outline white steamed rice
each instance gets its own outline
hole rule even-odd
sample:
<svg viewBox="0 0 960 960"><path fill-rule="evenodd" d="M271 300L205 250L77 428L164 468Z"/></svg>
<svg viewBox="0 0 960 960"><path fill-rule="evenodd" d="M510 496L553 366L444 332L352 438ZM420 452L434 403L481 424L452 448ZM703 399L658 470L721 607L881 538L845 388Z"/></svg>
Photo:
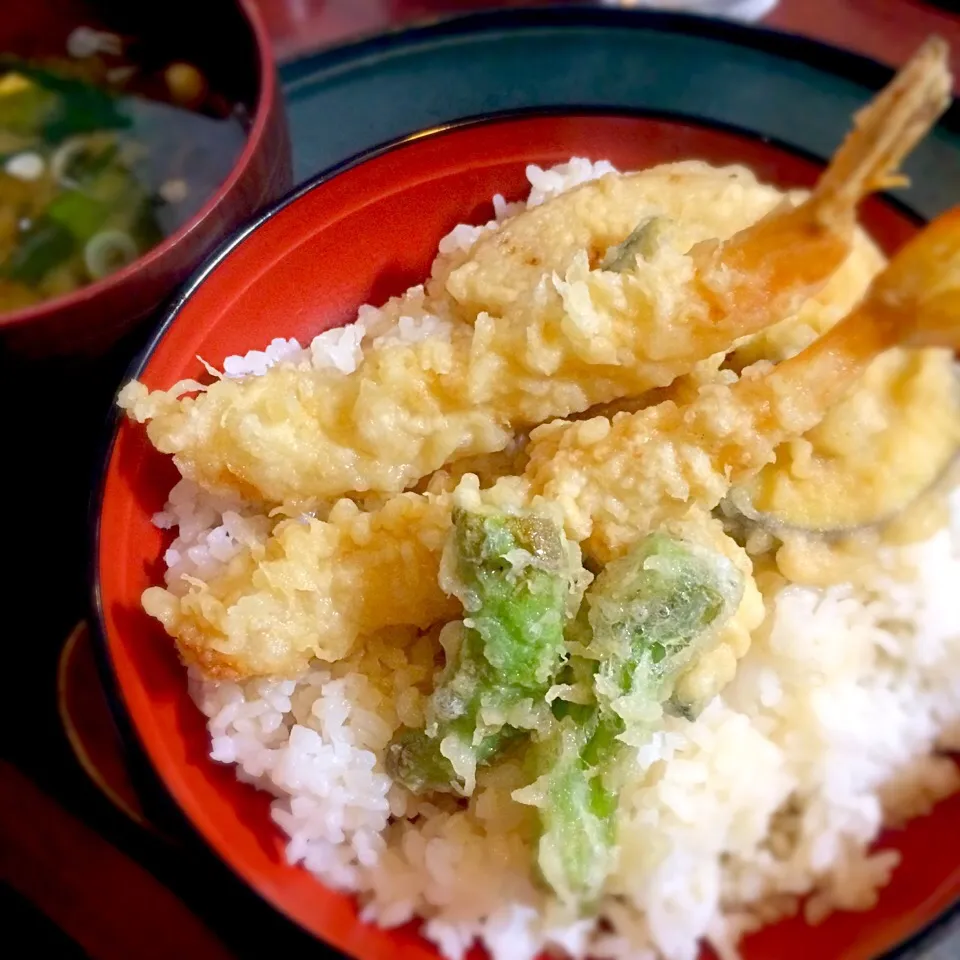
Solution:
<svg viewBox="0 0 960 960"><path fill-rule="evenodd" d="M508 800L518 773L507 765L484 780L471 811L413 801L385 774L381 758L398 722L396 705L349 661L319 666L297 681L208 682L191 675L190 693L208 718L212 759L235 765L238 778L273 793L272 818L288 837L287 857L333 888L358 892L364 918L388 927L424 916L423 932L452 960L458 960L479 940L495 960L530 960L549 946L575 957L694 960L701 938L731 958L740 934L801 908L812 923L836 909L869 910L898 861L897 852L870 848L882 827L925 812L939 799L960 788L954 761L938 752L960 747L960 609L951 592L960 579L960 497L955 496L950 527L905 554L917 577L908 583L880 573L868 589L787 587L772 599L770 616L730 687L693 722L672 717L638 756L645 775L622 793L618 831L621 856L601 911L603 922L556 923L530 876L531 853L521 829L530 810ZM266 537L271 523L238 502L210 496L183 479L155 523L178 534L165 556L172 588L187 574L209 579L244 545ZM278 361L355 369L363 339L395 336L405 340L441 334L445 320L427 315L403 318L397 329L385 329L375 307L364 307L354 325L321 334L306 348L286 339L223 363L227 376L259 374ZM550 170L528 167L531 205L613 168L576 159ZM458 226L441 242L440 251L464 250L484 227ZM494 198L495 223L523 206Z"/></svg>

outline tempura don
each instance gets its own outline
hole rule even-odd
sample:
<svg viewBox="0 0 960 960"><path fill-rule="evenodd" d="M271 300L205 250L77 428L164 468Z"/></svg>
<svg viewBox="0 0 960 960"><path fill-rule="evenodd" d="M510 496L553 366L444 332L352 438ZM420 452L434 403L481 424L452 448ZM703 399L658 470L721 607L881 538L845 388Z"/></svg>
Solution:
<svg viewBox="0 0 960 960"><path fill-rule="evenodd" d="M943 45L934 39L865 110L811 193L780 193L742 170L689 161L629 174L611 172L489 223L461 246L445 244L428 281L254 375L231 372L154 391L135 381L124 388L119 402L196 490L231 506L220 513L243 533L210 575L172 573L143 594L143 607L174 638L183 661L208 680L292 678L413 634L434 652L428 691L398 721L380 762L409 802L463 803L501 763L519 763L525 776L510 797L527 809L539 883L572 916L595 909L616 862L618 798L643 748L668 716L694 719L731 679L769 611L763 599L773 584L799 580L804 550L844 553L856 531L880 539L889 521L923 500L948 474L960 441L960 405L953 359L960 345L960 208L939 217L886 261L856 223L858 204L873 192L901 182L897 166L944 110L951 90Z"/></svg>

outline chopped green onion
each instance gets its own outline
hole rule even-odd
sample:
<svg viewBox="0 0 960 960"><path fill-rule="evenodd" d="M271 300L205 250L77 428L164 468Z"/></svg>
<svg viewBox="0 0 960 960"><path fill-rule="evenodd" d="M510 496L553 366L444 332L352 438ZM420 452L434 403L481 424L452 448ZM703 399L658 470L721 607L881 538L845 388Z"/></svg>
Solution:
<svg viewBox="0 0 960 960"><path fill-rule="evenodd" d="M69 258L76 248L76 239L64 225L48 219L44 219L33 225L21 242L12 252L3 265L2 272L6 278L32 287L36 286L46 274Z"/></svg>
<svg viewBox="0 0 960 960"><path fill-rule="evenodd" d="M139 254L136 244L129 234L119 230L104 230L92 236L85 246L83 253L85 265L89 274L94 280L101 279L136 260Z"/></svg>
<svg viewBox="0 0 960 960"><path fill-rule="evenodd" d="M54 198L45 210L45 218L62 226L81 242L87 241L102 228L110 212L108 207L99 201L78 191L68 191Z"/></svg>

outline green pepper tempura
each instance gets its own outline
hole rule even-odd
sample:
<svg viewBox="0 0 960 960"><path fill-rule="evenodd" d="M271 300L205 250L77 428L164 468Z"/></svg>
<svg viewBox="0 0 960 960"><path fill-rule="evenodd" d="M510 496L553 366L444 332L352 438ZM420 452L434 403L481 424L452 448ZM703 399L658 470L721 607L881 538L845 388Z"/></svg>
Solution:
<svg viewBox="0 0 960 960"><path fill-rule="evenodd" d="M743 593L743 577L726 557L655 533L644 539L628 556L607 565L585 598L589 638L582 655L598 664L593 686L602 712L621 718L629 728L657 721L662 713L661 704L669 697L677 679L691 663L711 635L709 629L735 612Z"/></svg>
<svg viewBox="0 0 960 960"><path fill-rule="evenodd" d="M661 717L676 681L737 607L743 592L743 578L726 557L658 534L650 535L625 557L609 563L583 595L587 577L577 549L553 522L538 516L459 510L454 515L454 530L444 558L443 583L464 604L465 620L447 626L442 637L448 660L430 699L424 730L400 730L388 749L388 768L393 778L415 793L445 792L468 797L474 790L477 767L493 762L508 744L528 740L527 763L536 780L513 797L539 809L538 862L540 874L562 903L578 910L597 900L615 861L619 769L631 745L643 743Z"/></svg>
<svg viewBox="0 0 960 960"><path fill-rule="evenodd" d="M537 780L514 797L539 808L541 830L538 849L538 866L544 879L564 904L578 909L596 900L614 863L618 765L623 761L627 744L639 744L649 736L676 681L739 603L743 588L742 578L727 558L655 533L644 540L625 558L609 563L586 592L572 647L578 651L568 667L573 682L564 686L583 700L585 681L591 685L592 704L556 702L554 710L557 720L551 734L533 746L528 759Z"/></svg>
<svg viewBox="0 0 960 960"><path fill-rule="evenodd" d="M416 793L437 791L468 795L473 792L476 766L487 763L524 730L543 728L553 720L545 698L566 657L564 631L570 616L575 613L588 576L580 561L579 549L565 538L557 524L539 516L457 510L454 517L454 530L444 558L444 586L462 602L466 616L463 622L447 626L442 637L448 661L431 698L425 730L401 730L392 743L387 756L392 776Z"/></svg>

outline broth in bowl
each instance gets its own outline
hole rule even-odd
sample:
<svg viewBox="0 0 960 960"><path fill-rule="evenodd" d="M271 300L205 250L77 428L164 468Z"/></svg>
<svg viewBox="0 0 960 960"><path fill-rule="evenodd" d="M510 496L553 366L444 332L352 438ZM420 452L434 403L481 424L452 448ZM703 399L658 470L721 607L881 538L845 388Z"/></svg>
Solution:
<svg viewBox="0 0 960 960"><path fill-rule="evenodd" d="M68 35L66 55L31 59L0 55L0 312L19 309L71 292L100 279L133 262L186 223L226 178L242 151L246 137L245 112L215 93L199 68L182 61L165 62L134 41L82 27Z"/></svg>

